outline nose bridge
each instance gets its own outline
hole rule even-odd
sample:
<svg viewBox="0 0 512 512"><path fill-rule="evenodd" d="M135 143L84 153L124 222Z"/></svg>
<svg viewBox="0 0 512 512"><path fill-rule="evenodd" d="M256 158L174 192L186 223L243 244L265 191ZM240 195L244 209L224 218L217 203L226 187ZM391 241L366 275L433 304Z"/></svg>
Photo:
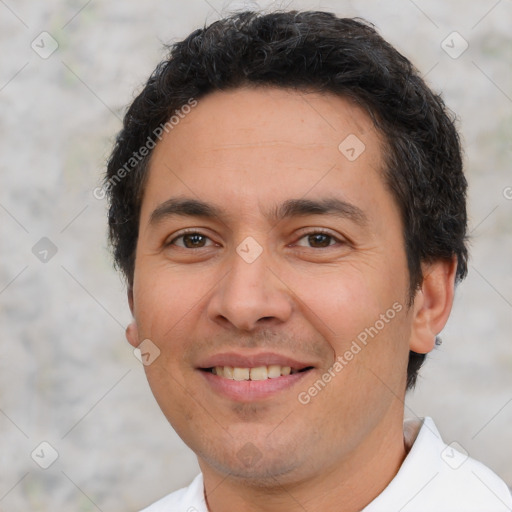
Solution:
<svg viewBox="0 0 512 512"><path fill-rule="evenodd" d="M267 274L270 273L271 258L268 249L264 251L260 245L256 246L252 240L248 240L239 244L230 261L230 271L228 277L230 292L235 292L238 296L243 296L245 291L248 297L256 298L267 295L269 283Z"/></svg>
<svg viewBox="0 0 512 512"><path fill-rule="evenodd" d="M255 327L259 320L264 319L277 322L284 321L288 318L291 312L291 303L285 287L276 277L271 269L272 259L269 252L256 242L254 238L248 237L241 242L229 257L229 271L219 284L211 300L209 310L209 316L216 321L223 319L228 321L239 329L250 330Z"/></svg>

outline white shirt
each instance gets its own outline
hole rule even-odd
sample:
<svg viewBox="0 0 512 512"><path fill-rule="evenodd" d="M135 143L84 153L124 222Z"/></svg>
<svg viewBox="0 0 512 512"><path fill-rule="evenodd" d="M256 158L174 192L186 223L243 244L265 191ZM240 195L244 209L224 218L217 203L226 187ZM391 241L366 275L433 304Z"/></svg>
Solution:
<svg viewBox="0 0 512 512"><path fill-rule="evenodd" d="M427 417L422 420L409 420L404 423L404 435L406 443L410 449L399 471L383 492L364 508L362 512L512 512L512 496L505 483L487 467L451 446L444 443L432 419ZM208 512L204 498L202 474L199 474L189 486L170 494L141 512Z"/></svg>

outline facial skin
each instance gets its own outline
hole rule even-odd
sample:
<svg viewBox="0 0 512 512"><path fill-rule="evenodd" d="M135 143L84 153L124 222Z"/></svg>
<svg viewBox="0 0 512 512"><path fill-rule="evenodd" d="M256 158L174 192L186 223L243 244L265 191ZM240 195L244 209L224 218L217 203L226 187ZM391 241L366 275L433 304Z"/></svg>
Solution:
<svg viewBox="0 0 512 512"><path fill-rule="evenodd" d="M212 512L232 510L332 510L357 511L372 501L392 480L405 456L402 427L408 350L425 353L433 349L435 337L448 318L453 297L454 260L424 265L425 281L409 309L409 279L399 209L383 180L382 140L365 113L345 99L334 96L267 88L244 88L207 95L154 149L142 204L133 288L128 292L134 320L127 330L128 340L135 346L149 338L162 353L145 371L153 393L172 426L197 455L204 477L208 506ZM224 378L201 370L219 354L224 357L263 355L263 364L270 364L272 357L290 358L312 369L295 375L283 389L266 393L279 379L235 384L228 390L215 384ZM374 325L396 302L403 307L307 405L296 398L324 375L365 329ZM316 200L337 199L348 204L343 214L313 213L287 216L278 221L270 216L285 200ZM222 217L165 214L163 204L172 199L189 199L207 203L222 211ZM337 147L351 133L365 143L365 150L355 161L349 161ZM253 245L239 245L250 236L263 250L250 264L236 248L253 251Z"/></svg>

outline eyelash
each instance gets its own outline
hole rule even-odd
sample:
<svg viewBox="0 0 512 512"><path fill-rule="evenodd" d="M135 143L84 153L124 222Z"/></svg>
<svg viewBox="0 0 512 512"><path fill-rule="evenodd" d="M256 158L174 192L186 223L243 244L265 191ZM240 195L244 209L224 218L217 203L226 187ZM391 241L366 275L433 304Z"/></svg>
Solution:
<svg viewBox="0 0 512 512"><path fill-rule="evenodd" d="M317 228L317 229L304 233L300 237L298 241L304 238L312 235L321 234L326 235L339 244L345 245L347 243L341 240L333 235L328 231L321 228ZM183 232L179 235L175 237L169 242L165 243L165 247L175 245L176 240L180 239L187 235L194 234L199 235L210 240L211 238L197 230L191 229ZM334 246L337 244L330 244L326 247L321 248L326 249ZM183 249L193 250L195 249L191 248L177 246ZM203 249L206 247L200 247L197 249ZM313 247L308 247L312 249L318 249Z"/></svg>

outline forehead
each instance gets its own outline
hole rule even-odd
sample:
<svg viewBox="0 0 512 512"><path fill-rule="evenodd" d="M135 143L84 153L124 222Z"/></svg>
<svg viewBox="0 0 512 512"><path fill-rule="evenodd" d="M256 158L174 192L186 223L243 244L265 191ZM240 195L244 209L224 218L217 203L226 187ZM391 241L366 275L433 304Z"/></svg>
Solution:
<svg viewBox="0 0 512 512"><path fill-rule="evenodd" d="M242 208L244 197L247 203L256 206L258 193L262 201L267 200L269 195L278 196L300 197L322 192L338 190L343 199L343 189L352 189L367 193L368 187L382 186L382 140L367 114L347 99L331 94L314 93L269 87L254 87L214 92L198 100L198 104L169 131L156 146L151 157L148 179L142 209L154 208L172 195L217 197L221 206Z"/></svg>

